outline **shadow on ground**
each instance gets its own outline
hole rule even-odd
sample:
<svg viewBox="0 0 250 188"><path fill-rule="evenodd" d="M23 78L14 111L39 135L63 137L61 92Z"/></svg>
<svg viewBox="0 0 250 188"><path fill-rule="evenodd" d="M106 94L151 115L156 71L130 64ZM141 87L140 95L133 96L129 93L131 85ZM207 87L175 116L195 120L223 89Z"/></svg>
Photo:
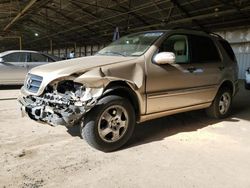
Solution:
<svg viewBox="0 0 250 188"><path fill-rule="evenodd" d="M21 89L22 85L0 85L0 90L4 90L17 89Z"/></svg>
<svg viewBox="0 0 250 188"><path fill-rule="evenodd" d="M137 126L133 137L129 143L126 147L131 147L148 143L161 140L167 137L183 132L192 132L214 124L220 122L224 121L237 122L241 120L246 120L250 122L250 91L244 90L246 89L241 88L241 90L235 98L233 102L233 106L231 115L229 118L221 120L213 119L207 117L205 111L201 110L183 113L165 117L143 123Z"/></svg>
<svg viewBox="0 0 250 188"><path fill-rule="evenodd" d="M76 126L72 127L67 127L67 132L72 136L77 137L75 136L81 137L80 132L80 127L79 126Z"/></svg>
<svg viewBox="0 0 250 188"><path fill-rule="evenodd" d="M241 120L246 120L250 122L250 92L242 88L235 98L233 102L232 114L229 118L221 120L212 119L206 116L206 114L204 110L193 111L174 115L165 117L150 121L146 122L136 126L133 138L129 142L123 149L156 141L160 141L167 137L183 132L193 132L216 123L223 121L237 122ZM68 133L74 136L80 136L79 131L79 127L68 128Z"/></svg>

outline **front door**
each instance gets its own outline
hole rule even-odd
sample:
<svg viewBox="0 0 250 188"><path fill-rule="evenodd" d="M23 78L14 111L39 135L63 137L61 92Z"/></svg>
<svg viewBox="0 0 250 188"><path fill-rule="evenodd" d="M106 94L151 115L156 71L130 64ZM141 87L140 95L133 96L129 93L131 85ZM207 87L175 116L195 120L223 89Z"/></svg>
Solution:
<svg viewBox="0 0 250 188"><path fill-rule="evenodd" d="M176 63L172 64L159 65L152 62L147 62L147 82L146 86L147 98L147 114L171 110L187 107L190 107L194 105L205 103L212 100L213 94L216 90L214 78L209 78L209 73L211 77L212 76L217 76L213 72L206 70L209 66L207 67L199 62L195 63L192 62L192 58L194 57L192 53L192 45L196 45L191 43L192 41L189 35L179 34L167 37L160 46L158 52L173 52L176 57Z"/></svg>
<svg viewBox="0 0 250 188"><path fill-rule="evenodd" d="M0 84L23 84L25 77L27 73L26 64L26 53L24 52L16 52L9 54L2 57L2 58L4 62L1 62L0 65Z"/></svg>

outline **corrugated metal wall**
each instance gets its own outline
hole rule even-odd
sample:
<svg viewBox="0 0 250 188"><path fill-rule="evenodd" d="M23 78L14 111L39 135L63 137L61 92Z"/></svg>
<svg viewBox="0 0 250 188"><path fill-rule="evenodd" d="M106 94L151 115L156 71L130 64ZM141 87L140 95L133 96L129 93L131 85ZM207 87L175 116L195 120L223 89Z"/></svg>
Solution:
<svg viewBox="0 0 250 188"><path fill-rule="evenodd" d="M250 53L235 53L238 63L239 67L239 78L241 79L245 79L245 72L248 67L250 67Z"/></svg>
<svg viewBox="0 0 250 188"><path fill-rule="evenodd" d="M244 28L246 29L242 29L227 31L216 32L219 34L224 38L229 41L233 49L237 59L239 67L239 78L241 79L245 79L245 71L249 66L250 68L250 28Z"/></svg>
<svg viewBox="0 0 250 188"><path fill-rule="evenodd" d="M56 48L52 50L54 51L48 50L42 51L42 52L53 55L63 58L65 58L69 57L69 53L74 50L75 52L75 57L80 57L93 55L105 46L106 45L85 45L83 46L78 46L77 45L76 50L74 46L70 47L60 48Z"/></svg>

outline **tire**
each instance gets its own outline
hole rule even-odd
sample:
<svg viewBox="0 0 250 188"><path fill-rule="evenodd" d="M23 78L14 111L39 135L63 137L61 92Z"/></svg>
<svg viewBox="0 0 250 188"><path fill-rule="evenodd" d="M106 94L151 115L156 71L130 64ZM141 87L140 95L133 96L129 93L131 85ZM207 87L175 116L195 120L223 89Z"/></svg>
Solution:
<svg viewBox="0 0 250 188"><path fill-rule="evenodd" d="M245 80L245 89L250 90L250 83L247 83Z"/></svg>
<svg viewBox="0 0 250 188"><path fill-rule="evenodd" d="M218 92L213 102L210 107L206 109L206 112L208 116L213 118L220 119L228 117L230 115L232 104L232 92L230 89L226 88L221 88ZM228 103L225 102L226 100ZM223 102L224 101L224 104Z"/></svg>
<svg viewBox="0 0 250 188"><path fill-rule="evenodd" d="M88 144L97 149L106 152L110 152L118 149L122 146L129 140L132 135L134 131L135 123L135 113L133 107L130 102L130 101L126 99L119 96L112 95L106 96L98 101L97 105L90 110L86 115L83 121L83 126L80 127L80 132L82 137L86 140Z"/></svg>

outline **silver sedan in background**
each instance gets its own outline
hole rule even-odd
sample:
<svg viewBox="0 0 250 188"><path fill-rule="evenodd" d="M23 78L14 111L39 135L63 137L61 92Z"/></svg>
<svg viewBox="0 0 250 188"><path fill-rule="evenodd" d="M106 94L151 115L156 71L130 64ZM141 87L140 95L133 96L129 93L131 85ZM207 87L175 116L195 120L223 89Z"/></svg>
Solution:
<svg viewBox="0 0 250 188"><path fill-rule="evenodd" d="M41 53L40 52L23 50L11 50L13 51L8 51L0 53L0 85L6 85L23 84L26 75L30 69L37 66L52 62L59 61L60 59L56 57Z"/></svg>

